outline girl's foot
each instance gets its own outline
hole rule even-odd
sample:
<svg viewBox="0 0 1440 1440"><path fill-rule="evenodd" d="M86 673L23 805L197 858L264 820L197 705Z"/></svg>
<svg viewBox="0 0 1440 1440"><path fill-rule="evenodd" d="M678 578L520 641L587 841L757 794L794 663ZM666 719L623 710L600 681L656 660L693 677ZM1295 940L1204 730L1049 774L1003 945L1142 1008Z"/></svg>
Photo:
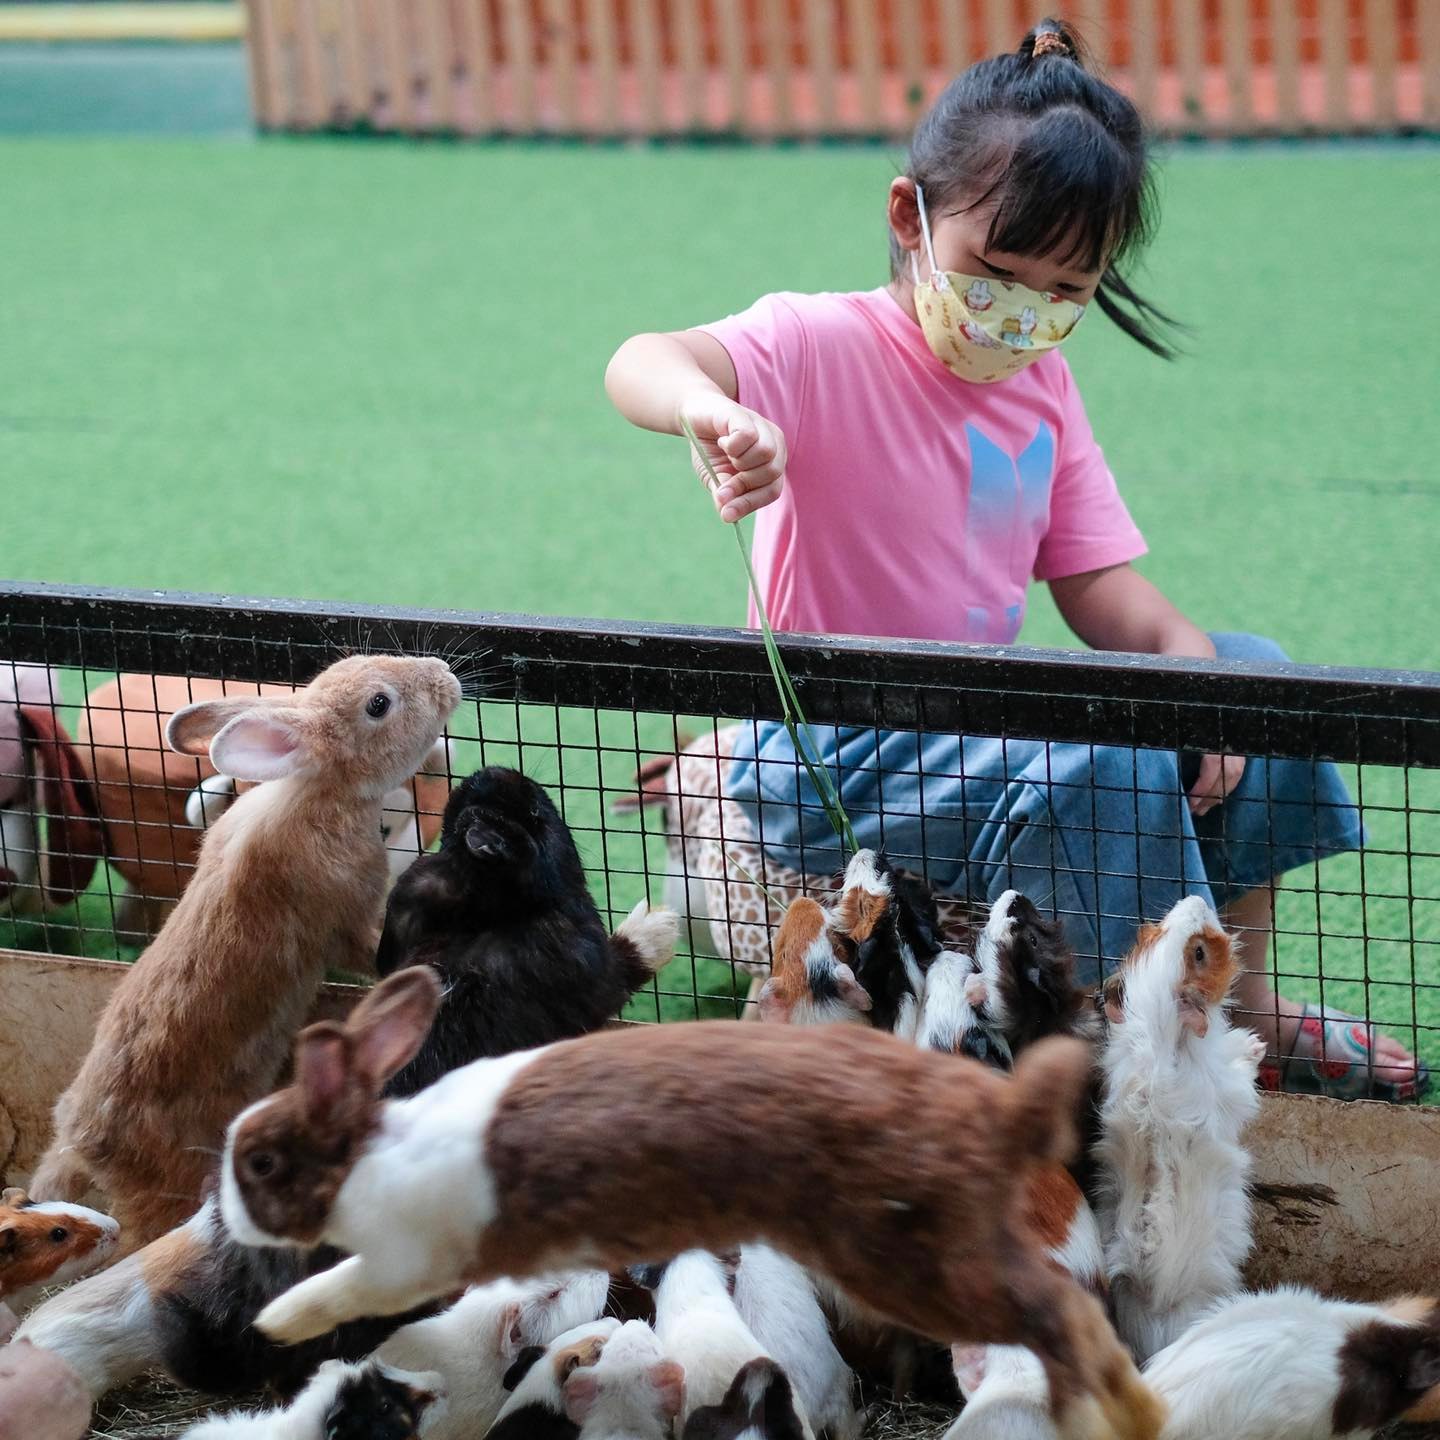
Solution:
<svg viewBox="0 0 1440 1440"><path fill-rule="evenodd" d="M1420 1063L1394 1038L1380 1034L1361 1018L1330 1007L1309 1004L1298 1008L1282 999L1278 1019L1279 1059L1266 1060L1260 1071L1261 1084L1267 1089L1298 1093L1318 1094L1340 1099L1412 1100L1429 1089L1429 1068Z"/></svg>

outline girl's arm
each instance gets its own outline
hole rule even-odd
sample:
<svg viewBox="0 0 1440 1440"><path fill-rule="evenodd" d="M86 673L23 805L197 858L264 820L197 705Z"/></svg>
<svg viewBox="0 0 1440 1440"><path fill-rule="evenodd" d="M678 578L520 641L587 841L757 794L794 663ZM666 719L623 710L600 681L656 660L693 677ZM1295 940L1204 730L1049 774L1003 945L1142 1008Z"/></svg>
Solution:
<svg viewBox="0 0 1440 1440"><path fill-rule="evenodd" d="M611 359L605 378L607 392L619 412L637 426L662 433L682 434L681 418L689 422L722 483L713 498L723 520L733 522L779 497L787 456L785 437L777 425L737 402L738 386L734 366L723 344L702 331L641 334L625 342Z"/></svg>
<svg viewBox="0 0 1440 1440"><path fill-rule="evenodd" d="M1171 603L1156 586L1126 564L1054 580L1050 590L1065 621L1080 639L1095 649L1214 658L1216 653L1212 640ZM1191 814L1202 815L1221 803L1238 783L1245 765L1244 757L1205 755L1198 777L1188 794Z"/></svg>

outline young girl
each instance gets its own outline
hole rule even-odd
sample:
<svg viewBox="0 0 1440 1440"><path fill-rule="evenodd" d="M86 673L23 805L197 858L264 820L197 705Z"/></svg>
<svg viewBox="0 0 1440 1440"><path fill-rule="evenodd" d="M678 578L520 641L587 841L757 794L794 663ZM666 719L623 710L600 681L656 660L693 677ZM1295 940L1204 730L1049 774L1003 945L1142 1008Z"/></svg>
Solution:
<svg viewBox="0 0 1440 1440"><path fill-rule="evenodd" d="M634 336L612 358L606 386L619 411L639 427L677 435L688 421L723 482L714 499L725 522L757 511L753 561L775 629L1012 644L1020 631L1030 576L1048 582L1063 617L1093 648L1209 658L1284 659L1274 643L1249 635L1205 634L1130 565L1147 548L1115 487L1060 348L1093 306L1156 354L1169 355L1155 328L1164 318L1126 283L1120 266L1149 237L1153 214L1143 123L1130 101L1086 71L1069 28L1045 20L1013 52L977 64L953 80L915 131L906 172L889 187L890 284L870 292L766 295L742 314L691 331ZM1295 1004L1272 993L1265 978L1274 876L1361 844L1359 817L1333 765L1208 755L1186 791L1174 753L819 726L813 733L862 845L881 847L949 892L989 899L1012 885L1055 904L1083 956L1112 960L1126 953L1140 919L1158 918L1184 893L1206 894L1247 937L1239 1001L1276 1056L1270 1083L1347 1095L1409 1096L1429 1077L1396 1041L1337 1011ZM800 870L824 874L840 867L833 835L783 726L744 727L726 790L749 806L768 854Z"/></svg>

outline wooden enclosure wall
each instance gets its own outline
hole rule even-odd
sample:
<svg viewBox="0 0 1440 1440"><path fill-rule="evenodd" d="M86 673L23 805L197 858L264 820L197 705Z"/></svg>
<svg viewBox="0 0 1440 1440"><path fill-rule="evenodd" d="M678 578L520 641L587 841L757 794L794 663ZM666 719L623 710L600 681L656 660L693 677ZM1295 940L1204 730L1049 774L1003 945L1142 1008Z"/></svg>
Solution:
<svg viewBox="0 0 1440 1440"><path fill-rule="evenodd" d="M951 75L977 58L1014 47L1028 24L1056 12L1079 24L1098 65L1133 95L1158 129L1168 133L1231 135L1379 132L1440 128L1440 0L985 0L246 0L253 106L263 129L363 128L418 133L622 136L736 135L755 138L902 135Z"/></svg>

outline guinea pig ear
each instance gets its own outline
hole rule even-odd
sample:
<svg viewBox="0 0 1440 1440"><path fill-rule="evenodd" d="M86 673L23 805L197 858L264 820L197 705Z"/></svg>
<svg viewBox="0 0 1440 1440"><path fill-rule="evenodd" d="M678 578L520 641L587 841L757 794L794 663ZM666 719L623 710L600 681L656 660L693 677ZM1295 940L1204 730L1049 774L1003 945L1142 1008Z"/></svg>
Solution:
<svg viewBox="0 0 1440 1440"><path fill-rule="evenodd" d="M860 983L850 965L838 961L835 966L834 977L839 996L846 1005L861 1012L869 1012L872 1008L872 1000L870 994Z"/></svg>
<svg viewBox="0 0 1440 1440"><path fill-rule="evenodd" d="M431 967L419 964L399 970L375 986L356 1007L346 1023L346 1033L354 1048L356 1067L376 1091L411 1060L425 1040L439 1007L441 996L440 981Z"/></svg>
<svg viewBox="0 0 1440 1440"><path fill-rule="evenodd" d="M783 995L778 980L773 976L764 982L758 998L759 1015L761 1020L773 1023L789 1023L792 1007Z"/></svg>
<svg viewBox="0 0 1440 1440"><path fill-rule="evenodd" d="M647 1377L656 1395L657 1401L663 1415L672 1420L678 1419L684 1404L685 1374L683 1366L676 1361L666 1360L649 1367Z"/></svg>
<svg viewBox="0 0 1440 1440"><path fill-rule="evenodd" d="M566 1379L563 1389L563 1401L567 1417L574 1425L583 1425L599 1398L601 1391L601 1380L590 1370L576 1370Z"/></svg>
<svg viewBox="0 0 1440 1440"><path fill-rule="evenodd" d="M528 1347L520 1346L523 1335L521 1324L522 1307L519 1301L510 1301L502 1308L495 1326L495 1336L497 1352L502 1359L513 1360L523 1355Z"/></svg>
<svg viewBox="0 0 1440 1440"><path fill-rule="evenodd" d="M19 1231L13 1224L0 1227L0 1267L4 1266L13 1259L18 1249L19 1241Z"/></svg>
<svg viewBox="0 0 1440 1440"><path fill-rule="evenodd" d="M218 771L235 779L261 782L282 778L305 768L313 759L297 721L297 714L276 709L251 709L229 721L209 742L210 759Z"/></svg>
<svg viewBox="0 0 1440 1440"><path fill-rule="evenodd" d="M1112 1025L1124 1024L1125 973L1122 969L1107 978L1101 988L1100 995L1104 1015Z"/></svg>
<svg viewBox="0 0 1440 1440"><path fill-rule="evenodd" d="M23 1188L15 1187L9 1187L0 1192L0 1205L12 1208L24 1208L31 1203L28 1194Z"/></svg>

